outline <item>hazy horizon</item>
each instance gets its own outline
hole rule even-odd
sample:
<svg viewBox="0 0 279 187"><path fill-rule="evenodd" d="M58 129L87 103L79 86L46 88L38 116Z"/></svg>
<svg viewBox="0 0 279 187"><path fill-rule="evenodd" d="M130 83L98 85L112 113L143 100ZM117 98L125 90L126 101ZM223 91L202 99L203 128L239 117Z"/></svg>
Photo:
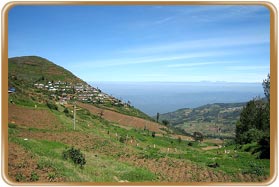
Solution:
<svg viewBox="0 0 279 187"><path fill-rule="evenodd" d="M183 108L195 108L206 104L221 103L230 103L247 102L252 99L259 96L262 97L264 96L262 85L261 83L230 83L220 82L216 83L200 82L192 83L194 82L181 82L177 83L163 82L113 82L90 82L90 85L97 87L106 93L126 102L131 101L132 105L153 117L157 112L162 113L171 112Z"/></svg>

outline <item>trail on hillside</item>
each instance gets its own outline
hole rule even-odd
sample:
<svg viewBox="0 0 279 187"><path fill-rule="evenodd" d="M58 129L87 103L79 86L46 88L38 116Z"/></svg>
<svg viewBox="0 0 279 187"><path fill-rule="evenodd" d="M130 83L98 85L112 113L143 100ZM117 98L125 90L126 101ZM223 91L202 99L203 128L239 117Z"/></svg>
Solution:
<svg viewBox="0 0 279 187"><path fill-rule="evenodd" d="M78 102L77 105L88 110L92 113L96 115L99 115L102 111L103 113L103 118L109 121L118 123L122 125L137 128L142 128L142 129L146 127L148 130L162 133L163 132L161 129L165 128L164 126L160 125L157 123L153 122L140 118L132 116L130 116L118 113L110 110L98 108L92 105Z"/></svg>

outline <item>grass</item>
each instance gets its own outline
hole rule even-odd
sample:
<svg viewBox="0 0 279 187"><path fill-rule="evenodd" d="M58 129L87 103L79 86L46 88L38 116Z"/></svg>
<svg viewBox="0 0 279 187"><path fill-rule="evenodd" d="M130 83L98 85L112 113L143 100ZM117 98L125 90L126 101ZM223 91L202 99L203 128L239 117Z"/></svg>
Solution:
<svg viewBox="0 0 279 187"><path fill-rule="evenodd" d="M64 181L75 182L83 181L96 182L116 182L120 180L134 182L157 181L157 175L147 169L137 167L127 163L118 161L119 157L125 155L134 155L140 158L149 159L157 159L166 157L189 162L200 167L210 169L207 164L218 163L220 167L214 168L216 172L220 171L232 176L233 180L237 181L237 173L249 175L254 177L269 176L269 160L261 160L257 158L249 152L245 152L254 145L246 145L236 152L234 152L234 145L224 147L217 150L210 150L206 151L202 150L203 147L214 146L214 143L206 142L201 143L181 140L180 144L178 140L167 137L151 136L151 132L133 128L129 130L120 127L97 116L91 114L86 110L82 109L77 112L77 120L76 133L81 133L85 136L89 136L99 137L100 139L90 146L81 150L85 155L86 163L83 169L62 158L62 153L65 148L72 146L59 142L35 139L30 138L27 140L18 137L17 134L27 129L16 124L8 124L9 142L14 142L39 157L37 165L37 169L42 170L45 168L51 168L54 170L48 175L49 180L55 180L55 178L62 177ZM63 111L54 111L53 109L52 114L56 116L65 128L54 130L50 129L46 132L65 132L66 131L73 132L72 118L66 116ZM134 137L140 145L139 147L120 142L115 136L116 132L120 136L127 137ZM47 130L32 128L28 128L29 133L45 132ZM167 148L176 148L177 152L172 151L167 153ZM16 178L19 180L24 180L19 173ZM230 150L230 154L225 154L224 150ZM115 155L109 151L118 150ZM34 173L34 181L37 177ZM193 145L189 146L189 142ZM152 147L156 144L156 148Z"/></svg>

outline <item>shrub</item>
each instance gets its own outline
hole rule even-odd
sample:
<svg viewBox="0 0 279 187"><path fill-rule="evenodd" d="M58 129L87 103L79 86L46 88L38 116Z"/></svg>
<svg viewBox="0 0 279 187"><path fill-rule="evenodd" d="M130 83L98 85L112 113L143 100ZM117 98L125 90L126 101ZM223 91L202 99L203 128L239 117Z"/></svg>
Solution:
<svg viewBox="0 0 279 187"><path fill-rule="evenodd" d="M53 103L47 102L47 107L52 110L58 110L58 107Z"/></svg>
<svg viewBox="0 0 279 187"><path fill-rule="evenodd" d="M68 108L65 108L63 112L66 114L69 114L69 112Z"/></svg>
<svg viewBox="0 0 279 187"><path fill-rule="evenodd" d="M39 179L39 178L38 174L34 171L32 171L30 179L30 181L38 181Z"/></svg>
<svg viewBox="0 0 279 187"><path fill-rule="evenodd" d="M10 128L16 128L16 124L13 124L9 123L8 126Z"/></svg>
<svg viewBox="0 0 279 187"><path fill-rule="evenodd" d="M195 132L194 131L193 136L195 140L195 141L199 141L202 142L204 137L203 138L203 134L200 132Z"/></svg>
<svg viewBox="0 0 279 187"><path fill-rule="evenodd" d="M25 181L26 177L21 173L17 173L15 177L16 177L16 181L18 182L22 181Z"/></svg>
<svg viewBox="0 0 279 187"><path fill-rule="evenodd" d="M52 172L51 171L48 175L48 177L49 181L53 181L56 177L56 173Z"/></svg>
<svg viewBox="0 0 279 187"><path fill-rule="evenodd" d="M125 143L126 139L125 137L121 136L120 136L119 140L121 143Z"/></svg>
<svg viewBox="0 0 279 187"><path fill-rule="evenodd" d="M79 149L75 149L74 147L70 147L72 148L63 151L62 154L63 157L66 161L69 158L75 163L73 164L80 165L81 168L83 168L83 167L86 163L85 157L81 152Z"/></svg>

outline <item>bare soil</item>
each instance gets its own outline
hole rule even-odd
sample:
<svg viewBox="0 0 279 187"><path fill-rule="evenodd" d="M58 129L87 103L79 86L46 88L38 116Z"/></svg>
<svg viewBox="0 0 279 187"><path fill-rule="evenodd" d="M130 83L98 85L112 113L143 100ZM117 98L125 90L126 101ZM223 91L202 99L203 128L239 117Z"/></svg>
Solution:
<svg viewBox="0 0 279 187"><path fill-rule="evenodd" d="M8 119L9 123L14 123L21 126L42 129L53 129L53 130L62 128L63 127L61 123L59 121L50 111L42 109L34 109L22 107L13 104L9 104L8 109Z"/></svg>
<svg viewBox="0 0 279 187"><path fill-rule="evenodd" d="M140 128L144 129L145 127L151 131L160 132L164 132L160 129L165 128L165 127L157 123L153 122L140 118L132 116L130 116L122 114L112 111L98 108L89 104L81 103L79 101L78 106L79 106L88 110L92 113L96 115L98 115L102 112L103 112L103 116L102 117L107 120L112 122L116 122L122 125L123 125L136 128Z"/></svg>

